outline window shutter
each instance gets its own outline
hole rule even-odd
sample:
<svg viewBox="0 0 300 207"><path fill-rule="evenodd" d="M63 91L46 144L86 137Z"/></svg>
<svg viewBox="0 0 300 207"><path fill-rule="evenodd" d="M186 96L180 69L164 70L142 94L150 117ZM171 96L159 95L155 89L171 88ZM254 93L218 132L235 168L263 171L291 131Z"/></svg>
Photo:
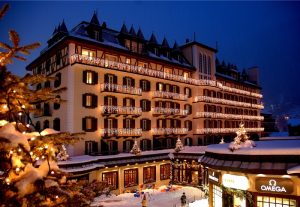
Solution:
<svg viewBox="0 0 300 207"><path fill-rule="evenodd" d="M189 124L189 131L192 130L192 121L190 121ZM222 126L221 127L222 129Z"/></svg>
<svg viewBox="0 0 300 207"><path fill-rule="evenodd" d="M115 97L113 97L113 106L117 106L117 98Z"/></svg>
<svg viewBox="0 0 300 207"><path fill-rule="evenodd" d="M85 107L86 107L86 94L82 94L82 106Z"/></svg>
<svg viewBox="0 0 300 207"><path fill-rule="evenodd" d="M192 97L192 89L189 88L189 97Z"/></svg>
<svg viewBox="0 0 300 207"><path fill-rule="evenodd" d="M93 118L92 121L92 128L95 132L97 129L97 118Z"/></svg>
<svg viewBox="0 0 300 207"><path fill-rule="evenodd" d="M166 120L164 119L162 120L163 124L163 127L161 128L166 128Z"/></svg>
<svg viewBox="0 0 300 207"><path fill-rule="evenodd" d="M123 128L127 128L126 123L126 119L123 119Z"/></svg>
<svg viewBox="0 0 300 207"><path fill-rule="evenodd" d="M86 118L82 118L82 130L86 130Z"/></svg>
<svg viewBox="0 0 300 207"><path fill-rule="evenodd" d="M147 140L147 150L150 150L151 148L151 140Z"/></svg>
<svg viewBox="0 0 300 207"><path fill-rule="evenodd" d="M104 83L108 83L108 74L105 74L104 77Z"/></svg>
<svg viewBox="0 0 300 207"><path fill-rule="evenodd" d="M145 128L143 126L143 119L140 119L140 128L143 128L141 129Z"/></svg>
<svg viewBox="0 0 300 207"><path fill-rule="evenodd" d="M98 96L96 95L92 95L92 105L95 109L97 107L98 103Z"/></svg>
<svg viewBox="0 0 300 207"><path fill-rule="evenodd" d="M159 119L157 119L157 128L160 128L159 123Z"/></svg>
<svg viewBox="0 0 300 207"><path fill-rule="evenodd" d="M156 91L159 91L159 83L157 81L156 86Z"/></svg>
<svg viewBox="0 0 300 207"><path fill-rule="evenodd" d="M130 127L134 129L135 127L135 120L133 119L131 119L131 126L133 127Z"/></svg>
<svg viewBox="0 0 300 207"><path fill-rule="evenodd" d="M190 114L192 114L192 105L189 105L190 110Z"/></svg>
<svg viewBox="0 0 300 207"><path fill-rule="evenodd" d="M159 102L157 101L155 101L155 107L158 107L159 106Z"/></svg>
<svg viewBox="0 0 300 207"><path fill-rule="evenodd" d="M134 87L135 85L135 79L131 79L131 86Z"/></svg>
<svg viewBox="0 0 300 207"><path fill-rule="evenodd" d="M174 128L175 124L175 122L178 120L170 119L170 128ZM166 121L167 123L167 120Z"/></svg>
<svg viewBox="0 0 300 207"><path fill-rule="evenodd" d="M147 100L146 103L146 111L151 111L151 101Z"/></svg>
<svg viewBox="0 0 300 207"><path fill-rule="evenodd" d="M123 150L125 153L126 149L126 141L123 141Z"/></svg>
<svg viewBox="0 0 300 207"><path fill-rule="evenodd" d="M147 91L150 91L151 89L151 85L150 81L147 81Z"/></svg>
<svg viewBox="0 0 300 207"><path fill-rule="evenodd" d="M166 106L166 105L165 101L162 101L162 107L165 108Z"/></svg>
<svg viewBox="0 0 300 207"><path fill-rule="evenodd" d="M108 128L108 119L104 119L104 128Z"/></svg>
<svg viewBox="0 0 300 207"><path fill-rule="evenodd" d="M142 89L143 89L142 84L143 86L143 81L145 80L140 80L140 85L138 86Z"/></svg>
<svg viewBox="0 0 300 207"><path fill-rule="evenodd" d="M113 141L113 149L111 149L115 152L119 151L118 150L118 142L117 141Z"/></svg>
<svg viewBox="0 0 300 207"><path fill-rule="evenodd" d="M94 141L92 144L93 152L98 152L98 143Z"/></svg>
<svg viewBox="0 0 300 207"><path fill-rule="evenodd" d="M126 98L123 98L123 106L126 106Z"/></svg>
<svg viewBox="0 0 300 207"><path fill-rule="evenodd" d="M163 91L166 91L166 84L163 84Z"/></svg>
<svg viewBox="0 0 300 207"><path fill-rule="evenodd" d="M118 120L117 119L113 119L113 126L114 128L118 128Z"/></svg>
<svg viewBox="0 0 300 207"><path fill-rule="evenodd" d="M117 84L117 76L115 76L113 77L114 83L115 84Z"/></svg>
<svg viewBox="0 0 300 207"><path fill-rule="evenodd" d="M177 128L181 128L181 120L176 120L177 122Z"/></svg>
<svg viewBox="0 0 300 207"><path fill-rule="evenodd" d="M174 108L175 103L173 102L171 102L170 105L171 108Z"/></svg>
<svg viewBox="0 0 300 207"><path fill-rule="evenodd" d="M93 84L98 84L98 73L96 72L91 73L93 74Z"/></svg>
<svg viewBox="0 0 300 207"><path fill-rule="evenodd" d="M151 120L147 120L147 130L151 130Z"/></svg>
<svg viewBox="0 0 300 207"><path fill-rule="evenodd" d="M126 78L128 77L123 77L123 85L126 85Z"/></svg>
<svg viewBox="0 0 300 207"><path fill-rule="evenodd" d="M177 87L177 93L180 93L180 87L179 86L175 86Z"/></svg>
<svg viewBox="0 0 300 207"><path fill-rule="evenodd" d="M131 99L131 106L134 107L135 107L135 99Z"/></svg>
<svg viewBox="0 0 300 207"><path fill-rule="evenodd" d="M107 106L108 104L108 97L106 96L104 96L104 105Z"/></svg>
<svg viewBox="0 0 300 207"><path fill-rule="evenodd" d="M86 83L87 81L87 71L83 71L83 83Z"/></svg>

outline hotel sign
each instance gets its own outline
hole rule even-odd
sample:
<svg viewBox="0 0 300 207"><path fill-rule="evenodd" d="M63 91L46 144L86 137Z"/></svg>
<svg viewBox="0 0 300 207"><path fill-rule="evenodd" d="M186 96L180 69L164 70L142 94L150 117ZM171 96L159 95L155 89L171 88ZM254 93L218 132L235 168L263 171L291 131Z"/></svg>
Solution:
<svg viewBox="0 0 300 207"><path fill-rule="evenodd" d="M276 193L285 194L289 194L293 193L294 189L293 181L289 179L281 178L257 178L255 181L255 189L259 192Z"/></svg>
<svg viewBox="0 0 300 207"><path fill-rule="evenodd" d="M209 171L208 177L210 181L211 181L218 184L220 183L220 173L218 172L213 171Z"/></svg>

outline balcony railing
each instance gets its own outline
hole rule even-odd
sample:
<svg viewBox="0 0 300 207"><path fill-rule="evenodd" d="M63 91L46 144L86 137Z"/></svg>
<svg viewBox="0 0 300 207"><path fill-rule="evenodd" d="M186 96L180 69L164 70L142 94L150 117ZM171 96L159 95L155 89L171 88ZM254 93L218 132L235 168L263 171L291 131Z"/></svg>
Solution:
<svg viewBox="0 0 300 207"><path fill-rule="evenodd" d="M183 134L187 134L188 132L188 128L153 128L152 131L154 135L169 135L174 134L178 135Z"/></svg>
<svg viewBox="0 0 300 207"><path fill-rule="evenodd" d="M164 98L172 99L183 100L187 100L188 98L188 96L183 94L175 93L164 91L154 91L152 92L153 96L153 97Z"/></svg>
<svg viewBox="0 0 300 207"><path fill-rule="evenodd" d="M188 110L177 109L173 108L169 108L155 107L152 112L155 115L172 115L187 116L188 114Z"/></svg>
<svg viewBox="0 0 300 207"><path fill-rule="evenodd" d="M238 128L206 128L202 129L198 129L196 130L196 134L210 134L227 133L234 133L238 131L240 129ZM260 132L264 131L264 128L245 128L246 132Z"/></svg>
<svg viewBox="0 0 300 207"><path fill-rule="evenodd" d="M196 112L196 118L217 118L232 119L249 120L256 120L260 121L264 119L264 117L262 116L255 116L245 115L227 114L211 112Z"/></svg>
<svg viewBox="0 0 300 207"><path fill-rule="evenodd" d="M259 98L263 98L261 94L235 88L225 86L221 83L214 80L197 79L189 78L184 76L172 74L160 71L150 69L135 65L128 64L110 60L93 57L86 56L78 54L73 54L70 58L70 64L78 63L82 63L92 65L124 71L143 75L170 80L201 86L211 86L219 88L225 91L237 93L242 94Z"/></svg>
<svg viewBox="0 0 300 207"><path fill-rule="evenodd" d="M196 96L194 100L196 102L204 101L205 102L214 103L230 105L245 107L257 108L258 109L262 109L265 107L261 104L254 104L243 102L229 100L218 98L211 97L207 96Z"/></svg>
<svg viewBox="0 0 300 207"><path fill-rule="evenodd" d="M102 91L114 92L130 94L137 95L141 95L142 93L142 92L141 88L136 87L132 87L124 85L120 85L107 83L103 83L105 84L101 84L101 91L104 92Z"/></svg>
<svg viewBox="0 0 300 207"><path fill-rule="evenodd" d="M135 129L119 128L104 128L106 129L102 129L101 132L102 136L141 136L142 134L142 129L140 128Z"/></svg>
<svg viewBox="0 0 300 207"><path fill-rule="evenodd" d="M102 114L111 114L128 115L138 115L138 116L142 114L142 110L141 107L134 107L118 106L110 106L104 105L106 106L102 106L102 110L101 108Z"/></svg>

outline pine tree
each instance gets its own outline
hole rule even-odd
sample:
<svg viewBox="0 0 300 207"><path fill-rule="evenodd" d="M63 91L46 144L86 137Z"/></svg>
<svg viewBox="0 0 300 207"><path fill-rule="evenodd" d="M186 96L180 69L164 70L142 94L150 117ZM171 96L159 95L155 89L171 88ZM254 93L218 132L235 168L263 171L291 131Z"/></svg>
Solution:
<svg viewBox="0 0 300 207"><path fill-rule="evenodd" d="M73 134L66 132L59 132L52 129L46 129L40 132L36 132L34 124L30 118L30 113L37 112L35 105L40 103L49 102L61 102L56 98L58 91L54 91L49 88L37 90L33 90L30 86L50 80L49 78L39 75L33 75L27 74L23 78L13 74L7 70L6 65L14 63L12 59L27 60L19 54L29 55L32 49L34 49L41 44L35 43L25 46L20 46L20 37L16 31L10 30L9 37L12 45L0 42L0 161L0 206L84 206L88 206L92 198L104 192L108 185L98 182L94 182L90 184L88 182L80 183L73 181L66 181L67 174L61 171L58 166L56 160L57 153L63 158L67 157L66 152L58 150L65 144L72 144L80 139L80 134ZM6 3L0 11L0 20L9 8Z"/></svg>
<svg viewBox="0 0 300 207"><path fill-rule="evenodd" d="M249 138L244 127L244 124L242 123L240 123L238 131L236 132L237 136L233 139L235 140L229 144L229 149L232 151L242 148L252 148L256 146L254 142L255 141L249 140Z"/></svg>
<svg viewBox="0 0 300 207"><path fill-rule="evenodd" d="M135 155L141 155L141 151L137 143L137 139L136 141L135 139L134 144L130 152L131 153Z"/></svg>

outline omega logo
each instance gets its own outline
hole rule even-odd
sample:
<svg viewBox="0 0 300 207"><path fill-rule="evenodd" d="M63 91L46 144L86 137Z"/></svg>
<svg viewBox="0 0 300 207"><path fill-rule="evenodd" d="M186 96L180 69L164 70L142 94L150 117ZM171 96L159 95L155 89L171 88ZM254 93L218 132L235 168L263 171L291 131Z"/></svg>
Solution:
<svg viewBox="0 0 300 207"><path fill-rule="evenodd" d="M257 178L256 181L256 189L259 191L263 192L276 193L280 193L289 194L293 192L293 183L290 179L274 178Z"/></svg>
<svg viewBox="0 0 300 207"><path fill-rule="evenodd" d="M268 185L263 185L261 186L261 190L266 191L285 192L285 193L287 192L285 188L282 186L277 186L276 180L272 179L269 181L269 185L267 186Z"/></svg>

